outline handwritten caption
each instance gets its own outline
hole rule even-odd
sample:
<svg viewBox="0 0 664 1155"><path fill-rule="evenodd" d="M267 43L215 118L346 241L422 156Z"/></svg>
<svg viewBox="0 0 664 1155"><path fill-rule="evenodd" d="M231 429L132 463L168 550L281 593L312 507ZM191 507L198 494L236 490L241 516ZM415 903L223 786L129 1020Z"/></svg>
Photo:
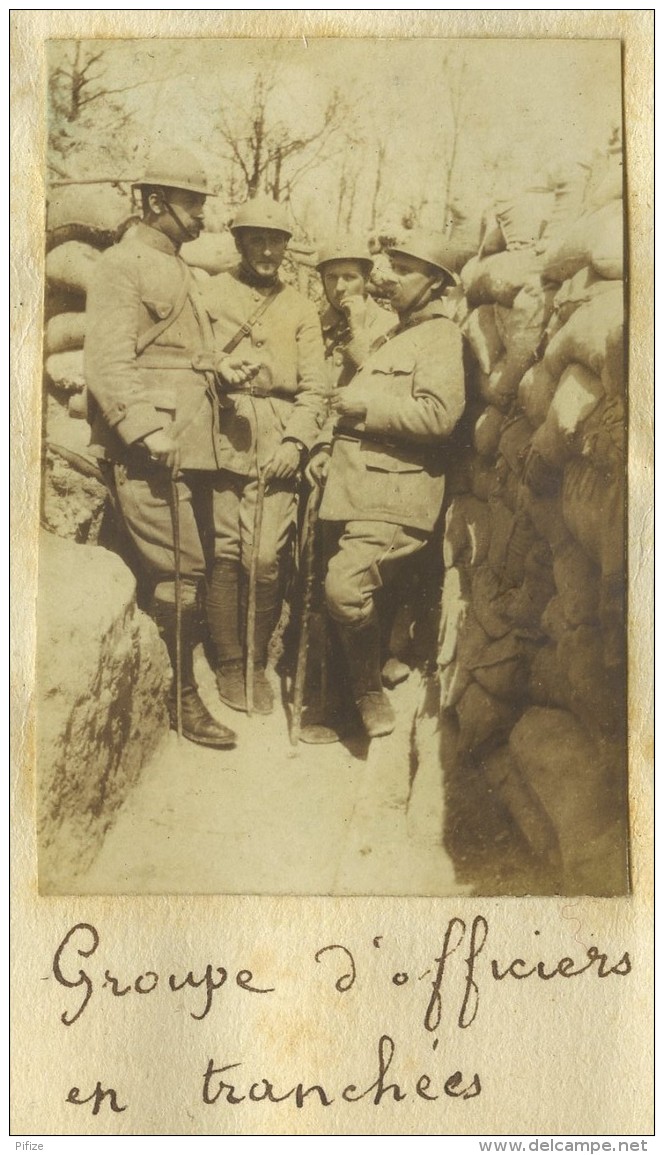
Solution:
<svg viewBox="0 0 664 1155"><path fill-rule="evenodd" d="M436 1051L442 1026L467 1031L479 1017L483 988L489 983L591 979L623 979L632 972L632 961L627 950L616 960L593 945L577 958L565 956L552 961L537 957L491 958L489 921L481 914L469 921L453 916L444 928L438 953L424 972L412 975L408 970L393 971L388 978L395 989L422 984L420 1023ZM60 1021L67 1029L83 1019L93 1003L103 998L141 1000L158 992L173 997L178 1011L185 1007L191 1019L199 1023L211 1013L221 990L230 984L252 999L268 999L278 993L278 984L246 967L231 971L210 961L198 968L162 973L148 968L135 975L113 973L111 967L103 967L103 978L97 973L105 960L101 936L93 924L81 922L71 926L57 947L52 962L52 974L58 984L78 995L60 1014ZM394 1074L397 1044L390 1034L382 1033L376 1042L370 1075L341 1087L301 1079L289 1087L278 1086L275 1078L246 1079L244 1061L221 1063L211 1057L200 1077L200 1099L204 1105L290 1101L299 1109L311 1100L327 1108L337 1101L349 1103L365 1100L377 1106L386 1098L395 1103L414 1096L431 1102L442 1098L473 1100L483 1092L480 1074L455 1071L436 1078L425 1071L407 1081ZM310 960L317 979L345 996L357 986L361 966L349 944L327 943L313 952ZM104 1108L118 1114L127 1110L126 1096L100 1082L88 1093L73 1085L65 1098L73 1106L88 1106L94 1116ZM384 936L376 935L370 941L372 949L380 950ZM80 961L93 960L84 967Z"/></svg>

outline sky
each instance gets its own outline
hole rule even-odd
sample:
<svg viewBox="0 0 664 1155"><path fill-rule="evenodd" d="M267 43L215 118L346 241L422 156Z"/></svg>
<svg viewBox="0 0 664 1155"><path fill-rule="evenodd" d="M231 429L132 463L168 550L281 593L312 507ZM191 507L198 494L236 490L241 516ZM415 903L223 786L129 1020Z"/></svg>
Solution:
<svg viewBox="0 0 664 1155"><path fill-rule="evenodd" d="M452 135L447 80L463 72L461 106L463 125L457 144L453 193L460 207L475 215L489 192L508 195L545 179L552 167L582 159L606 144L612 127L621 121L620 46L618 41L563 40L309 39L292 40L150 40L115 42L111 82L141 85L126 95L139 123L134 144L138 158L148 155L153 141L188 145L217 167L214 125L219 107L245 109L254 74L275 69L275 113L297 132L306 132L321 114L325 101L335 85L350 102L360 131L356 157L360 217L372 194L379 143L386 148L383 210L388 216L392 207L425 198L434 214L445 182ZM339 157L310 173L293 198L294 207L322 228L325 216L331 218L339 177Z"/></svg>

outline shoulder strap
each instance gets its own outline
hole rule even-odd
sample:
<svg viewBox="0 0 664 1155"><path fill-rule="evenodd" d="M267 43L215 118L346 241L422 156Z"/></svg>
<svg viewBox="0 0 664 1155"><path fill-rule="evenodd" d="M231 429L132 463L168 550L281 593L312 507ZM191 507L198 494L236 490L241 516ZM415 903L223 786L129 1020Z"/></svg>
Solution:
<svg viewBox="0 0 664 1155"><path fill-rule="evenodd" d="M222 352L226 354L232 353L243 338L250 335L256 323L269 307L283 287L279 282L262 301L259 307L253 314L248 321L244 322L238 330L223 348Z"/></svg>
<svg viewBox="0 0 664 1155"><path fill-rule="evenodd" d="M177 298L171 311L167 316L151 327L139 337L136 343L136 353L139 357L145 350L152 343L175 322L182 312L189 293L191 278L191 274L187 265L182 260L183 280Z"/></svg>

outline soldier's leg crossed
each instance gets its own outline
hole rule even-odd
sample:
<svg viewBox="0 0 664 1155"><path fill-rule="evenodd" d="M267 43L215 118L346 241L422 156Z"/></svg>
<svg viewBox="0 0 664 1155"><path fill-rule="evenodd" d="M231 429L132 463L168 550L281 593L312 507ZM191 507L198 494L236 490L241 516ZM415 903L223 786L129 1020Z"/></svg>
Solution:
<svg viewBox="0 0 664 1155"><path fill-rule="evenodd" d="M325 582L326 603L330 616L341 625L350 628L361 628L375 613L374 596L377 590L388 584L400 561L424 548L429 536L422 531L376 521L350 521L345 523L335 551L329 560Z"/></svg>
<svg viewBox="0 0 664 1155"><path fill-rule="evenodd" d="M328 565L325 588L328 611L338 626L355 698L366 733L372 738L390 734L395 724L392 709L382 687L381 674L381 643L380 628L375 605L375 593L387 583L398 562L415 553L426 544L426 534L387 523L353 521L345 524L338 546Z"/></svg>

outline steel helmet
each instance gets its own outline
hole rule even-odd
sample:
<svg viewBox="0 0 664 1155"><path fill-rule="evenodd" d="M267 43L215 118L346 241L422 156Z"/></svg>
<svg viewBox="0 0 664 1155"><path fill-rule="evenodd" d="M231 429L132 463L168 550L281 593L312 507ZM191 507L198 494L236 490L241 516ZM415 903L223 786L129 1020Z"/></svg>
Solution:
<svg viewBox="0 0 664 1155"><path fill-rule="evenodd" d="M402 242L389 246L385 251L389 254L401 254L413 257L439 270L447 275L453 283L457 283L457 277L450 267L453 262L453 253L446 237L442 234L434 232L414 231L405 234Z"/></svg>
<svg viewBox="0 0 664 1155"><path fill-rule="evenodd" d="M147 165L144 177L134 182L134 187L164 187L177 189L205 195L209 195L207 176L196 156L187 150L179 148L169 148L155 155Z"/></svg>
<svg viewBox="0 0 664 1155"><path fill-rule="evenodd" d="M243 228L269 229L281 232L291 238L292 230L287 211L283 205L266 195L259 195L249 200L238 209L230 228L233 233Z"/></svg>
<svg viewBox="0 0 664 1155"><path fill-rule="evenodd" d="M374 263L366 245L360 241L350 238L339 241L336 241L321 247L316 268L320 273L325 265L338 261L353 261L366 267L367 273L371 272Z"/></svg>

